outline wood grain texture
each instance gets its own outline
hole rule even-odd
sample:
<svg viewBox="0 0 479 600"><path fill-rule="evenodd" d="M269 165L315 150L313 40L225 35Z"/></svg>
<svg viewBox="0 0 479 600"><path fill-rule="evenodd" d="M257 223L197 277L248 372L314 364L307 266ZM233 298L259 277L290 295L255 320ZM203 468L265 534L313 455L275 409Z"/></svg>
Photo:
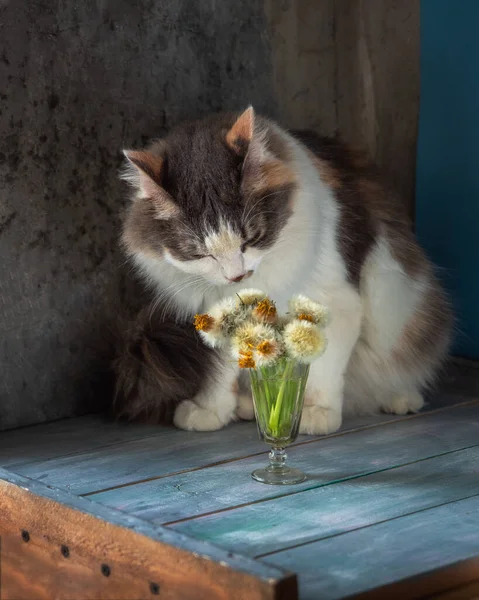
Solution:
<svg viewBox="0 0 479 600"><path fill-rule="evenodd" d="M351 596L371 599L414 600L458 585L476 580L479 573L479 496L473 497L376 525L268 556L268 563L289 567L299 575L300 600L332 600Z"/></svg>
<svg viewBox="0 0 479 600"><path fill-rule="evenodd" d="M0 469L0 534L2 538L2 597L14 600L22 599L79 598L83 600L105 598L137 599L150 597L149 586L151 582L159 586L162 598L178 599L234 599L243 597L259 599L296 598L295 578L279 568L273 567L235 555L144 522L61 491L53 489ZM62 545L68 547L68 558L61 554Z"/></svg>
<svg viewBox="0 0 479 600"><path fill-rule="evenodd" d="M334 4L335 16L335 45L337 105L337 118L339 134L350 143L365 146L388 180L399 192L406 203L412 216L415 187L417 125L418 121L420 72L419 67L419 11L420 3L416 0L335 0Z"/></svg>
<svg viewBox="0 0 479 600"><path fill-rule="evenodd" d="M14 469L16 465L26 464L39 461L99 448L105 448L109 446L133 440L164 435L164 429L157 426L132 423L120 423L99 415L90 415L81 417L65 419L45 424L38 425L2 432L0 436L0 465L6 468Z"/></svg>
<svg viewBox="0 0 479 600"><path fill-rule="evenodd" d="M156 523L165 523L229 508L247 503L277 498L283 495L330 484L334 482L385 469L472 445L479 439L479 405L455 408L450 410L384 426L371 430L364 430L305 444L290 451L290 460L312 478L292 488L280 488L258 484L249 477L250 471L266 463L265 455L240 460L208 468L95 494L90 497L96 501Z"/></svg>
<svg viewBox="0 0 479 600"><path fill-rule="evenodd" d="M246 506L227 512L185 521L172 526L176 530L199 539L252 556L262 555L333 536L352 530L467 497L479 493L479 446L470 449L451 452L439 457L422 460L412 464L375 473L354 479L301 492L269 501Z"/></svg>
<svg viewBox="0 0 479 600"><path fill-rule="evenodd" d="M87 428L84 432L84 439L78 443L79 452L75 452L68 441L68 453L63 452L61 444L56 444L56 457L36 461L28 460L20 464L15 460L15 471L48 484L80 495L131 483L213 465L219 462L235 460L246 456L265 454L266 446L259 441L255 423L240 422L220 431L209 433L186 432L170 427L158 427L158 435L97 447L87 452L90 435ZM462 397L437 395L422 415L411 415L404 417L388 415L375 415L352 420L345 423L339 435L351 430L381 426L386 423L421 418L429 411L446 409L453 403L461 403ZM302 435L295 444L301 444L316 438ZM8 452L12 453L12 440L8 444ZM0 449L2 444L2 436L0 436Z"/></svg>
<svg viewBox="0 0 479 600"><path fill-rule="evenodd" d="M398 190L412 214L414 195L417 127L419 107L419 2L415 0L298 0L292 2L280 2L265 0L265 10L270 27L273 73L280 118L288 126L294 128L312 128L325 135L339 134L345 141L364 147L372 159L379 165L388 181Z"/></svg>

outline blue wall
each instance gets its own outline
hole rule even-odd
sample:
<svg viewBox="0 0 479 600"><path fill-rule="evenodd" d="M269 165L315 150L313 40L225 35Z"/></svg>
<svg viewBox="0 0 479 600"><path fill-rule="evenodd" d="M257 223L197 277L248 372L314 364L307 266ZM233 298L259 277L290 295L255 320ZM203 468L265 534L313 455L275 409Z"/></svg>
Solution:
<svg viewBox="0 0 479 600"><path fill-rule="evenodd" d="M458 320L458 331L454 351L458 355L479 359L479 0L421 0L421 95L417 171L416 229L419 239L431 258L442 268L439 272L451 293Z"/></svg>

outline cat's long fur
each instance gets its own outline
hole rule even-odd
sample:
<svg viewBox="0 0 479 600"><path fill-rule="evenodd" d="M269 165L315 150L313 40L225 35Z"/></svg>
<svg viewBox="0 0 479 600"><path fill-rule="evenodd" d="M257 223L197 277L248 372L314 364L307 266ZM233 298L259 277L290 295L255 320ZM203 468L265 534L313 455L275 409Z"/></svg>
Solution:
<svg viewBox="0 0 479 600"><path fill-rule="evenodd" d="M376 170L362 155L334 141L307 132L291 134L249 110L241 115L221 115L178 128L169 137L144 151L129 153L128 177L136 192L125 222L123 238L126 251L147 282L158 293L158 306L148 324L135 329L117 363L119 397L125 414L162 414L161 406L179 403L173 419L178 427L212 431L234 419L238 411L237 373L228 361L221 361L199 343L189 323L194 314L203 310L222 297L232 295L246 283L228 283L240 276L252 274L246 286L265 290L284 311L287 300L296 293L305 294L327 305L332 312L327 353L312 365L301 428L304 433L329 433L340 428L343 413L368 413L380 410L400 414L418 410L423 406L422 392L433 380L447 352L452 322L449 306L431 265L416 242L402 204L381 182ZM252 418L250 402L240 395L239 415ZM220 368L216 378L202 378L213 362ZM167 357L177 352L175 371ZM215 258L193 258L211 252Z"/></svg>

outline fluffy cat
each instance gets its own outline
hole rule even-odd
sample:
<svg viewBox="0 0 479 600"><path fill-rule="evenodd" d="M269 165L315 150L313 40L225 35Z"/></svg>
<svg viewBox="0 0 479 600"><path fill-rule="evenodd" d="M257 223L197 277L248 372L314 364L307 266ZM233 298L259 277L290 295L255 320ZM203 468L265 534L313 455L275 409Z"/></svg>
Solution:
<svg viewBox="0 0 479 600"><path fill-rule="evenodd" d="M182 429L204 431L221 428L237 417L253 418L251 398L240 392L237 383L238 374L228 357L217 356L200 342L191 325L192 317L223 297L234 295L242 287L256 287L269 294L283 311L290 296L301 292L331 308L327 353L312 365L300 431L309 434L327 434L340 429L343 415L384 411L397 414L419 411L423 405L422 390L432 382L448 350L452 320L450 308L431 265L416 242L401 202L382 184L373 166L360 154L332 140L307 132L289 133L276 124L256 115L251 107L241 114L222 114L180 126L145 150L124 152L129 162L124 176L134 187L134 196L124 224L123 240L126 253L155 293L158 310L143 312L125 343L125 351L117 360L119 409L124 415L157 418L170 407L174 409L174 423Z"/></svg>

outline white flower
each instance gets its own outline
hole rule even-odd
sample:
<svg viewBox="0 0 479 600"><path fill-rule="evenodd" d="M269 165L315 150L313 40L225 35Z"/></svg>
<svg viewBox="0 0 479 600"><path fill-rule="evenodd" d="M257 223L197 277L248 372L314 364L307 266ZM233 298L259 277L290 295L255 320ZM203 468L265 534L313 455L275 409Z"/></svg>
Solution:
<svg viewBox="0 0 479 600"><path fill-rule="evenodd" d="M324 306L310 299L303 295L294 296L289 303L290 312L291 312L294 318L299 320L313 323L321 327L325 327L329 323L330 317L328 309Z"/></svg>
<svg viewBox="0 0 479 600"><path fill-rule="evenodd" d="M286 349L291 358L304 362L310 362L315 358L324 353L327 345L327 341L322 331L315 324L305 320L293 320L284 328L284 341Z"/></svg>
<svg viewBox="0 0 479 600"><path fill-rule="evenodd" d="M253 307L257 303L267 297L265 293L260 290L255 289L251 288L247 288L238 292L237 297L237 305L245 307Z"/></svg>

